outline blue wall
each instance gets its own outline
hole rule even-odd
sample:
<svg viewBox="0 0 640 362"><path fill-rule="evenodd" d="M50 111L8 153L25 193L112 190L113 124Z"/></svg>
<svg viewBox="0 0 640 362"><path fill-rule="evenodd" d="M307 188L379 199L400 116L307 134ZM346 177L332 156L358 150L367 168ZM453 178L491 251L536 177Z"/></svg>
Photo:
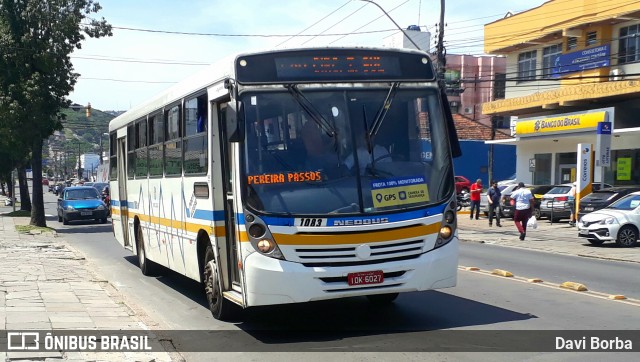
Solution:
<svg viewBox="0 0 640 362"><path fill-rule="evenodd" d="M478 178L482 179L484 188L488 187L489 146L482 141L478 141L460 140L462 152L462 156L454 159L454 169L455 175L464 176L473 183ZM494 157L493 176L496 181L508 179L516 173L516 149L515 145L494 145Z"/></svg>

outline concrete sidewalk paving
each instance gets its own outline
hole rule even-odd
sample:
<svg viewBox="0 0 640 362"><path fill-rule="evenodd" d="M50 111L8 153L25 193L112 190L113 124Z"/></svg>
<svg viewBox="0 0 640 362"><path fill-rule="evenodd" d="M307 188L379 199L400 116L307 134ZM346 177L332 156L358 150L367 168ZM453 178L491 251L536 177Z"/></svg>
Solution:
<svg viewBox="0 0 640 362"><path fill-rule="evenodd" d="M54 233L29 234L16 232L16 224L28 224L29 217L9 217L0 215L0 330L15 331L37 330L41 331L62 330L108 330L112 331L151 330L145 317L126 304L119 292L106 281L96 276L82 255ZM150 342L153 352L66 352L52 351L44 352L32 351L26 352L0 351L0 360L87 361L168 361L179 359L174 352L167 352L160 340L152 338ZM7 340L1 341L6 347Z"/></svg>
<svg viewBox="0 0 640 362"><path fill-rule="evenodd" d="M598 246L590 244L586 238L579 237L577 228L568 226L568 220L564 220L551 224L549 220L538 220L538 229L528 229L526 237L524 241L519 240L519 234L512 218L502 218L501 223L502 227L496 227L495 219L492 228L488 224L488 218L481 215L479 220L471 220L468 211L460 211L458 215L458 229L460 241L466 242L480 242L497 245L522 248L554 253L621 261L640 263L640 246L633 248L626 248L620 247L614 242L608 242Z"/></svg>

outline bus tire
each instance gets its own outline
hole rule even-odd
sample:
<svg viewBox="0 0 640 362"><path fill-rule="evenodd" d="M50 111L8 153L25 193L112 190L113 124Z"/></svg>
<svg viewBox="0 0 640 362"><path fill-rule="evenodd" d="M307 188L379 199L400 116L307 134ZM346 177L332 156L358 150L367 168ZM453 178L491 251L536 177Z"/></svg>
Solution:
<svg viewBox="0 0 640 362"><path fill-rule="evenodd" d="M367 297L370 303L377 306L385 306L390 304L398 297L399 293L386 293L388 294L383 294L367 295Z"/></svg>
<svg viewBox="0 0 640 362"><path fill-rule="evenodd" d="M139 266L142 274L146 276L154 276L156 269L156 265L152 261L148 260L146 256L146 252L144 246L144 238L141 226L137 224L136 229L136 237L135 235L137 253Z"/></svg>
<svg viewBox="0 0 640 362"><path fill-rule="evenodd" d="M219 276L219 272L212 246L208 245L204 255L204 264L203 278L204 290L212 316L217 320L226 321L233 318L238 308L235 304L224 298L222 291L221 282Z"/></svg>

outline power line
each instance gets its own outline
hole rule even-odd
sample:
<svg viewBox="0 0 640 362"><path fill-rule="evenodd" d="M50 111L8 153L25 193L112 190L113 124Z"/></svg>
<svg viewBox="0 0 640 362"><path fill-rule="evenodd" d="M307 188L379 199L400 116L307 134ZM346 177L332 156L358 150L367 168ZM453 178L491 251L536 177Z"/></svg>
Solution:
<svg viewBox="0 0 640 362"><path fill-rule="evenodd" d="M349 0L339 7L323 17L311 25L301 31L295 35L294 35L280 43L275 46L277 48L279 47L290 40L301 34L307 30L311 28L328 17L336 12L351 2L351 0Z"/></svg>

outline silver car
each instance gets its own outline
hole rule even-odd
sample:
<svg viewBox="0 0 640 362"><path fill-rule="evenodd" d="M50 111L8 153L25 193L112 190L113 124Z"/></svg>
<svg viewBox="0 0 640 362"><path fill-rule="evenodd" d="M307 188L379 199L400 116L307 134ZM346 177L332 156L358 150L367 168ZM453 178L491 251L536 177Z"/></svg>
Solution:
<svg viewBox="0 0 640 362"><path fill-rule="evenodd" d="M483 193L481 197L480 204L480 210L484 215L488 217L489 208L488 207L488 189L487 192ZM509 184L505 184L503 185L498 185L498 189L499 189L501 193L510 186ZM499 209L500 215L502 217L504 216L502 212L502 207L500 205Z"/></svg>
<svg viewBox="0 0 640 362"><path fill-rule="evenodd" d="M585 215L578 221L578 235L587 239L592 244L599 245L607 241L614 241L619 245L625 247L631 247L635 246L639 237L640 221L640 192L635 192L620 199L608 207Z"/></svg>

